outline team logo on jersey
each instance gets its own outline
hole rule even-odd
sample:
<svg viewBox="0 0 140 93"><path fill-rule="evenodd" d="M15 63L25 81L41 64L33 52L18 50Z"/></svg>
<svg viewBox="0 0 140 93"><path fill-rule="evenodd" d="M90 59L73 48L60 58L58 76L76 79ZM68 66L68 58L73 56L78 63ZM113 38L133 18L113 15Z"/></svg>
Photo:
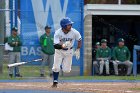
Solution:
<svg viewBox="0 0 140 93"><path fill-rule="evenodd" d="M72 41L72 38L62 38L61 41L64 42L68 41Z"/></svg>
<svg viewBox="0 0 140 93"><path fill-rule="evenodd" d="M126 52L126 50L123 51Z"/></svg>

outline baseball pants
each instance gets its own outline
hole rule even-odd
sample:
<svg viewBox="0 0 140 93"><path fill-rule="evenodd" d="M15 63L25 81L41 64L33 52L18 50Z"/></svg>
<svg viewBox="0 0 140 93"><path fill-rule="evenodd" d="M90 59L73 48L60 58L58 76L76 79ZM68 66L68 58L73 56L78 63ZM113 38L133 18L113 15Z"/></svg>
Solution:
<svg viewBox="0 0 140 93"><path fill-rule="evenodd" d="M49 55L42 52L41 54L42 56L43 61L42 62L40 70L40 74L45 74L45 68L47 61L48 63L48 68L50 75L52 72L52 67L54 60L54 55Z"/></svg>
<svg viewBox="0 0 140 93"><path fill-rule="evenodd" d="M62 71L68 73L71 71L72 59L73 53L72 52L73 50L72 49L68 50L61 50L55 49L54 60L54 62L52 70L55 72L59 72L60 70L60 66L62 66Z"/></svg>
<svg viewBox="0 0 140 93"><path fill-rule="evenodd" d="M132 70L132 64L133 66L132 62L128 61L121 62L119 61L113 61L114 68L115 74L116 75L118 75L118 66L119 64L123 64L127 66L127 75L130 75Z"/></svg>
<svg viewBox="0 0 140 93"><path fill-rule="evenodd" d="M9 52L9 64L17 63L20 62L20 52ZM9 74L13 74L14 72L14 68L12 67L10 68L9 69ZM19 74L19 67L17 67L19 66L15 67L16 70L16 74Z"/></svg>
<svg viewBox="0 0 140 93"><path fill-rule="evenodd" d="M98 74L103 74L103 69L105 64L106 72L106 74L110 74L109 71L109 60L105 60L103 61L99 61L100 65L99 63L100 67L99 69L100 73Z"/></svg>
<svg viewBox="0 0 140 93"><path fill-rule="evenodd" d="M95 74L99 74L99 61L93 61L93 68L95 71L94 70Z"/></svg>

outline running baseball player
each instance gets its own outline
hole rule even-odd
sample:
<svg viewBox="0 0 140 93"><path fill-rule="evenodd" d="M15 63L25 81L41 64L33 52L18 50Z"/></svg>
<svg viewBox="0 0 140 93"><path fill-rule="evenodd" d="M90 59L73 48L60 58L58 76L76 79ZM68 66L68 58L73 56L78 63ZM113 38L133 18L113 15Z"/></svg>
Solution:
<svg viewBox="0 0 140 93"><path fill-rule="evenodd" d="M61 28L56 31L54 35L54 45L55 51L54 58L54 62L52 70L53 72L53 83L52 87L57 87L58 82L58 78L60 69L60 64L62 67L62 71L68 73L71 71L72 62L73 50L73 48L72 50L75 40L77 40L78 41L77 48L75 52L76 57L77 61L80 57L80 53L81 41L81 36L79 32L73 28L72 27L73 22L72 22L70 18L66 17L67 18L63 18L60 22Z"/></svg>

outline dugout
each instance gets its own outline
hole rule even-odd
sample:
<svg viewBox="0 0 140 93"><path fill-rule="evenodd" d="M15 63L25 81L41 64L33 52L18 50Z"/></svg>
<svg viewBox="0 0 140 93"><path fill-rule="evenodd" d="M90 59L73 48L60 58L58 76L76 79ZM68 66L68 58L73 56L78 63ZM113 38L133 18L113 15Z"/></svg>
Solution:
<svg viewBox="0 0 140 93"><path fill-rule="evenodd" d="M140 21L140 16L133 16L117 15L96 15L94 16L93 14L92 19L93 23L92 24L92 46L94 47L96 42L100 42L102 38L106 38L108 42L108 46L112 49L117 45L117 42L118 38L124 38L125 40L125 44L129 49L131 53L131 61L133 61L133 46L135 45L139 45L139 43L140 39L139 41L140 33L139 34L140 27L139 29ZM111 69L113 68L111 64ZM94 58L94 57L95 56L91 57Z"/></svg>
<svg viewBox="0 0 140 93"><path fill-rule="evenodd" d="M85 5L85 37L87 34L89 39L90 37L91 41L90 44L92 51L97 41L101 41L102 38L106 38L108 41L108 46L111 48L118 44L117 43L118 38L124 38L125 40L125 45L130 49L131 53L131 61L133 61L133 49L134 45L140 45L140 31L139 33L140 27L139 28L140 22L140 9L137 8L140 6L136 5L113 5L105 4L107 5L93 4L89 4ZM93 54L94 53L91 53L92 57L90 60L85 57L85 61L86 60L90 61L90 66L86 66L85 64L85 68L88 68L88 70L91 70L88 74L92 73L92 61L94 57ZM140 65L137 65L138 69L137 70L138 74L140 70ZM85 49L85 53L89 48L88 46L88 49ZM88 71L85 73L87 74ZM85 40L86 42L86 37ZM89 64L88 62L87 64ZM89 69L90 67L91 69ZM89 42L88 43L89 45Z"/></svg>

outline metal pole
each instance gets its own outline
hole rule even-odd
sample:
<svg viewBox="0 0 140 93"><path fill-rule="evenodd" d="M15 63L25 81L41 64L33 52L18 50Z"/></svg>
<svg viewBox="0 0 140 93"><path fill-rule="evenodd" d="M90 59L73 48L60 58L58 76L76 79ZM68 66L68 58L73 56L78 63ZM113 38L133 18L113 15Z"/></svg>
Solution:
<svg viewBox="0 0 140 93"><path fill-rule="evenodd" d="M5 13L4 12L6 11L0 11L0 45L1 43L0 48L0 74L2 74L3 70L2 71L3 67L3 51L4 53L3 49L3 45L2 45L4 42L4 31L5 17ZM5 0L1 0L0 3L0 8L3 9L5 8Z"/></svg>
<svg viewBox="0 0 140 93"><path fill-rule="evenodd" d="M17 21L17 17L18 19L17 15L18 17L18 0L15 0L15 26L17 27L18 26Z"/></svg>
<svg viewBox="0 0 140 93"><path fill-rule="evenodd" d="M135 48L134 46L133 53L133 75L136 76L137 76L137 53Z"/></svg>
<svg viewBox="0 0 140 93"><path fill-rule="evenodd" d="M10 11L10 24L11 22L10 26L11 24L11 30L13 26L13 11ZM10 0L9 4L10 2L9 6L10 4L10 9L13 10L13 0Z"/></svg>
<svg viewBox="0 0 140 93"><path fill-rule="evenodd" d="M83 10L84 6L84 0L81 0L81 26L82 34L81 32L82 36L84 36L84 8ZM82 53L81 52L80 55L81 56L80 59L81 63L80 61L80 76L83 76L84 74L84 61L83 63L84 59L84 54ZM84 43L83 45L84 41L84 37L82 40L82 46L81 49L83 53L84 50Z"/></svg>
<svg viewBox="0 0 140 93"><path fill-rule="evenodd" d="M18 1L17 0L13 0L14 2L14 11L15 9L14 15L14 19L15 27L17 27L17 20L18 16L17 18L18 14L17 15L18 11ZM17 70L15 66L14 71L14 75L16 78L16 74Z"/></svg>
<svg viewBox="0 0 140 93"><path fill-rule="evenodd" d="M121 5L121 0L118 0L118 4Z"/></svg>

